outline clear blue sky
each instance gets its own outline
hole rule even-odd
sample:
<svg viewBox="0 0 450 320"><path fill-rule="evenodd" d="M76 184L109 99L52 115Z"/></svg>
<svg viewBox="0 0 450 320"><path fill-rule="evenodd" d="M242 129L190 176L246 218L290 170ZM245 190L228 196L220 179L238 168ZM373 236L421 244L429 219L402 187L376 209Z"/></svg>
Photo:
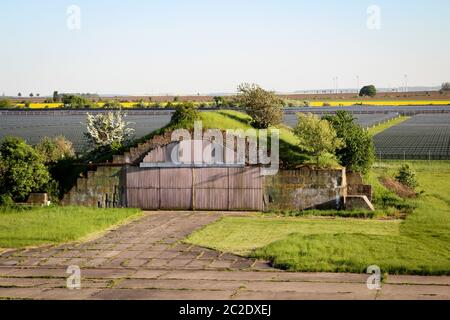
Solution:
<svg viewBox="0 0 450 320"><path fill-rule="evenodd" d="M361 0L338 1L264 0L122 0L0 0L0 91L10 95L33 92L49 95L54 89L63 92L128 93L133 94L234 92L239 82L255 82L267 88L279 91L286 91L333 87L333 77L339 76L339 88L356 87L356 76L360 75L360 84L371 83L381 87L397 87L402 85L404 73L409 75L409 85L437 85L444 81L450 81L450 0L371 1ZM67 7L74 4L81 8L81 29L72 31L67 28ZM367 7L374 4L381 8L381 30L367 29Z"/></svg>

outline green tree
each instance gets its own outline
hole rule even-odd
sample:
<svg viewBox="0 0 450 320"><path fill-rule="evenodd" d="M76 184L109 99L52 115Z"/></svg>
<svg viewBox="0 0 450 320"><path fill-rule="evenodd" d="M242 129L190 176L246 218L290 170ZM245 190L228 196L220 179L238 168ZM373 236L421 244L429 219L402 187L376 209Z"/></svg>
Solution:
<svg viewBox="0 0 450 320"><path fill-rule="evenodd" d="M0 145L0 194L10 195L14 201L25 201L28 195L32 192L42 192L46 190L51 180L50 175L41 155L21 138L11 137L6 137Z"/></svg>
<svg viewBox="0 0 450 320"><path fill-rule="evenodd" d="M61 100L65 107L68 108L80 109L83 108L92 108L96 106L92 101L84 97L73 95L63 95Z"/></svg>
<svg viewBox="0 0 450 320"><path fill-rule="evenodd" d="M199 119L199 113L195 105L191 102L186 102L180 104L176 106L175 112L173 114L171 118L171 124L176 127L181 128L189 128L193 127L194 122Z"/></svg>
<svg viewBox="0 0 450 320"><path fill-rule="evenodd" d="M8 99L0 99L0 109L5 108L11 108L13 107L12 102Z"/></svg>
<svg viewBox="0 0 450 320"><path fill-rule="evenodd" d="M71 158L75 156L75 152L73 148L72 142L71 142L61 135L53 138L46 137L42 138L40 142L35 147L36 151L41 155L45 163L48 164L55 163L61 160Z"/></svg>
<svg viewBox="0 0 450 320"><path fill-rule="evenodd" d="M338 138L336 132L329 122L321 119L315 115L310 113L306 114L302 113L298 113L298 121L297 125L294 129L294 133L298 137L299 143L299 147L315 158L317 164L319 164L321 157L327 154L334 154L335 150L342 147L344 144L342 140Z"/></svg>
<svg viewBox="0 0 450 320"><path fill-rule="evenodd" d="M59 95L58 91L54 91L53 94L53 102L55 102L56 103L61 101L61 97Z"/></svg>
<svg viewBox="0 0 450 320"><path fill-rule="evenodd" d="M238 95L237 100L240 105L253 120L252 125L256 128L261 129L265 129L272 125L277 125L281 123L283 119L283 114L284 104L283 100L277 97L274 92L267 91L255 84L241 84L238 88Z"/></svg>
<svg viewBox="0 0 450 320"><path fill-rule="evenodd" d="M213 99L216 107L220 107L220 106L224 105L225 99L223 97L219 96L215 96Z"/></svg>
<svg viewBox="0 0 450 320"><path fill-rule="evenodd" d="M372 97L376 96L377 92L376 87L373 85L367 85L369 86L364 86L360 91L359 96L367 96Z"/></svg>
<svg viewBox="0 0 450 320"><path fill-rule="evenodd" d="M103 108L108 109L121 109L123 107L121 103L117 100L116 100L112 99L114 100L109 100L104 103Z"/></svg>
<svg viewBox="0 0 450 320"><path fill-rule="evenodd" d="M353 117L349 112L340 110L335 115L323 117L325 120L329 121L335 130L338 138L340 138L344 143L344 145L336 150L336 154L340 164L351 170L366 173L372 165L375 159L375 149L373 140L369 133L356 123L355 122Z"/></svg>

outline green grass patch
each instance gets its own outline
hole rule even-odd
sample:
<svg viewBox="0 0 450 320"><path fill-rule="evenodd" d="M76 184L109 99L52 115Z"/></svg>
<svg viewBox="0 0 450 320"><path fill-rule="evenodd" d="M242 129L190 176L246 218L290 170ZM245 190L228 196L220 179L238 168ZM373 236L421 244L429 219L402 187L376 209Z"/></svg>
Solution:
<svg viewBox="0 0 450 320"><path fill-rule="evenodd" d="M279 129L280 133L280 144L279 149L280 155L280 159L284 168L288 168L306 164L311 164L315 165L315 161L302 150L298 147L299 142L292 129L285 125L281 124L276 127L268 128L271 129ZM219 111L202 112L200 115L200 119L203 123L204 129L236 130L240 129L243 130L254 129L251 125L251 117L244 113L238 111L228 110L221 110ZM320 159L320 164L322 167L335 168L341 167L333 157L325 156Z"/></svg>
<svg viewBox="0 0 450 320"><path fill-rule="evenodd" d="M412 161L408 162L415 171L420 185L418 189L422 193L418 198L406 200L394 197L391 192L377 182L380 176L393 176L403 162L399 161L390 161L375 165L367 180L374 183L375 202L382 206L384 200L389 210L400 210L396 207L409 206L410 211L405 220L388 220L344 218L268 217L263 215L248 217L227 217L191 235L187 242L227 252L231 252L269 260L277 267L291 271L332 272L351 272L362 273L371 265L379 265L383 271L392 274L410 274L435 275L450 274L450 161Z"/></svg>
<svg viewBox="0 0 450 320"><path fill-rule="evenodd" d="M410 117L404 116L400 116L396 118L389 121L373 127L368 129L369 134L372 136L374 136L392 127L400 124L410 119Z"/></svg>
<svg viewBox="0 0 450 320"><path fill-rule="evenodd" d="M47 244L58 244L77 240L106 230L111 227L141 216L141 211L137 209L101 209L81 207L57 207L35 208L0 208L0 248L17 248L31 246L37 246Z"/></svg>

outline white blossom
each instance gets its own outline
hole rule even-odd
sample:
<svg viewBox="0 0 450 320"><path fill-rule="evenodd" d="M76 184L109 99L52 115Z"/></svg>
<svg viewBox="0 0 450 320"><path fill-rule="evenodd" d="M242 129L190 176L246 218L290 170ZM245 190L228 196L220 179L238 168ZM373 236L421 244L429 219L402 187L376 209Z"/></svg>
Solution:
<svg viewBox="0 0 450 320"><path fill-rule="evenodd" d="M119 110L115 112L101 113L94 115L87 112L87 131L85 134L90 144L94 147L105 147L115 145L122 145L131 139L134 134L134 129L128 127L131 123L124 120L126 114Z"/></svg>

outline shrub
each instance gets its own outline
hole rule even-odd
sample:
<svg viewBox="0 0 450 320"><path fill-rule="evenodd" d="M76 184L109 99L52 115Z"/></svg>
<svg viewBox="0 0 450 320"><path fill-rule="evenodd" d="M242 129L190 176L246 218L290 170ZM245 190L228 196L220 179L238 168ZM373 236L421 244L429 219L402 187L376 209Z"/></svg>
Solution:
<svg viewBox="0 0 450 320"><path fill-rule="evenodd" d="M267 91L255 84L241 84L238 88L238 92L239 94L237 100L241 106L253 120L252 125L256 128L261 129L265 129L272 125L277 125L281 123L283 118L283 114L284 104L283 100L277 97L274 92Z"/></svg>
<svg viewBox="0 0 450 320"><path fill-rule="evenodd" d="M364 86L360 91L359 96L367 96L372 97L376 96L377 92L377 91L374 85L367 85L369 86Z"/></svg>
<svg viewBox="0 0 450 320"><path fill-rule="evenodd" d="M134 129L128 127L131 123L125 121L126 114L125 114L120 110L115 112L101 113L94 115L87 113L87 131L85 135L92 148L99 149L105 149L115 151L119 150L119 149L130 141L134 133Z"/></svg>
<svg viewBox="0 0 450 320"><path fill-rule="evenodd" d="M41 192L46 191L46 187L50 180L50 175L43 159L37 151L20 138L10 137L6 137L0 145L0 194L6 194L16 201L24 201L30 192Z"/></svg>
<svg viewBox="0 0 450 320"><path fill-rule="evenodd" d="M35 146L36 151L43 157L45 164L54 163L64 159L73 157L75 154L73 147L72 142L68 140L63 136L58 136L53 138L45 137L41 139L40 143Z"/></svg>
<svg viewBox="0 0 450 320"><path fill-rule="evenodd" d="M171 118L171 124L176 127L183 128L191 128L196 120L199 119L199 113L195 106L192 102L187 102L178 104Z"/></svg>
<svg viewBox="0 0 450 320"><path fill-rule="evenodd" d="M0 206L5 207L11 207L15 204L13 200L9 194L0 194Z"/></svg>
<svg viewBox="0 0 450 320"><path fill-rule="evenodd" d="M408 164L404 164L399 170L395 178L397 181L406 186L414 190L418 185L415 172L412 170Z"/></svg>

